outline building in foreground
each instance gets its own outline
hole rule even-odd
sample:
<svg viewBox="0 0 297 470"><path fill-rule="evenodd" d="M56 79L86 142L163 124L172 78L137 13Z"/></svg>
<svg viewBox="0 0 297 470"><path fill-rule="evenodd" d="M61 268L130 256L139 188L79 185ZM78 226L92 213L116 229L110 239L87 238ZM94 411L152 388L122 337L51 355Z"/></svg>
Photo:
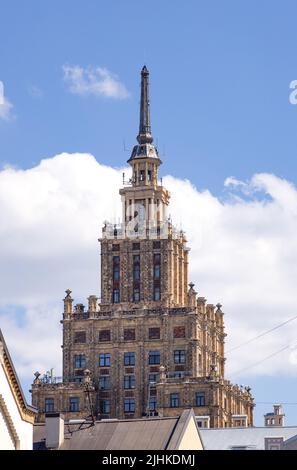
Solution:
<svg viewBox="0 0 297 470"><path fill-rule="evenodd" d="M33 450L33 425L38 410L27 404L11 358L1 330L0 331L0 450Z"/></svg>
<svg viewBox="0 0 297 470"><path fill-rule="evenodd" d="M200 429L200 436L204 450L297 450L297 426L284 426L284 415L280 404L275 404L273 412L266 413L264 416L264 427L239 427L226 429Z"/></svg>
<svg viewBox="0 0 297 470"><path fill-rule="evenodd" d="M63 380L57 383L52 377L41 377L37 372L32 387L32 401L39 411L38 419L43 422L46 413L63 412L66 418L84 418L92 413L98 419L116 418L121 419L141 418L147 416L172 417L180 416L185 408L193 408L200 427L253 426L253 399L249 388L231 384L225 377L225 342L224 315L220 304L208 304L205 298L197 295L193 285L188 279L189 248L184 232L176 229L167 214L170 195L157 176L161 162L157 149L153 142L150 122L149 73L145 65L141 72L141 95L139 133L128 162L132 169L132 176L120 190L122 205L122 224L104 223L101 237L101 301L94 295L89 296L87 308L81 304L74 305L71 291L67 289L64 301L63 326Z"/></svg>
<svg viewBox="0 0 297 470"><path fill-rule="evenodd" d="M157 417L127 420L114 420L88 421L77 423L65 423L61 415L57 413L47 414L45 423L36 423L34 427L34 450L41 450L51 449L68 450L172 450L203 450L193 410L189 409L183 411L180 417L168 418L161 418Z"/></svg>

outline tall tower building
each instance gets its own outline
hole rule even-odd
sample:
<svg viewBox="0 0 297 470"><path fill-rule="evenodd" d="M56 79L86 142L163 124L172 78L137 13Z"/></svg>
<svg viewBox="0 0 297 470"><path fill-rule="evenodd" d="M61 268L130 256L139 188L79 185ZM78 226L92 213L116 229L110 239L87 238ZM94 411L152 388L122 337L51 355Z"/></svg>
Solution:
<svg viewBox="0 0 297 470"><path fill-rule="evenodd" d="M175 228L167 214L170 195L159 180L158 172L161 161L153 141L150 118L149 73L145 65L141 72L141 91L139 133L128 162L132 169L132 176L119 191L122 202L122 222L118 225L105 222L100 240L101 248L101 302L95 295L89 296L87 309L81 304L73 305L71 291L67 289L64 301L63 326L63 377L61 382L48 375L42 377L37 372L32 387L32 402L39 410L39 420L43 420L45 412L61 411L69 418L86 417L91 413L98 418L138 418L144 416L179 416L185 408L193 407L200 426L222 427L227 426L249 426L253 424L253 400L249 388L232 385L224 376L225 355L224 350L225 332L222 305L207 304L205 297L197 296L193 283L188 284L188 261L189 251L185 234Z"/></svg>

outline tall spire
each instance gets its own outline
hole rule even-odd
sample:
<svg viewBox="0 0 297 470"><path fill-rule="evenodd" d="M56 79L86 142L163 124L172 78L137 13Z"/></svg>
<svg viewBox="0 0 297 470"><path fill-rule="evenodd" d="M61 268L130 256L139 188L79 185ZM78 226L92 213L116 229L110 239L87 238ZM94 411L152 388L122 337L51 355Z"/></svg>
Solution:
<svg viewBox="0 0 297 470"><path fill-rule="evenodd" d="M139 133L137 137L138 144L153 143L153 138L151 134L150 115L149 89L149 72L145 65L144 65L141 72L141 93L140 112Z"/></svg>

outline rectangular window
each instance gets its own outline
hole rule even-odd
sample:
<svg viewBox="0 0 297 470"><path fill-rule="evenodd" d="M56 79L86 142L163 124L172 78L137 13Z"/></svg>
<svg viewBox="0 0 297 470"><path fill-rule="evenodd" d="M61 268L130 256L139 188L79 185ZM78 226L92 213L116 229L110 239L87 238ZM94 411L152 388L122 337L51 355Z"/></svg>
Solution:
<svg viewBox="0 0 297 470"><path fill-rule="evenodd" d="M125 375L124 378L124 389L134 389L135 387L135 375Z"/></svg>
<svg viewBox="0 0 297 470"><path fill-rule="evenodd" d="M130 413L135 412L135 400L133 399L125 399L124 402L124 412L126 413Z"/></svg>
<svg viewBox="0 0 297 470"><path fill-rule="evenodd" d="M135 250L140 250L140 243L133 243L133 245L132 249Z"/></svg>
<svg viewBox="0 0 297 470"><path fill-rule="evenodd" d="M150 351L149 354L149 364L160 364L160 351Z"/></svg>
<svg viewBox="0 0 297 470"><path fill-rule="evenodd" d="M70 397L69 400L69 411L72 412L78 412L79 410L79 398L77 397Z"/></svg>
<svg viewBox="0 0 297 470"><path fill-rule="evenodd" d="M133 302L138 303L140 300L140 291L139 287L134 287L133 290Z"/></svg>
<svg viewBox="0 0 297 470"><path fill-rule="evenodd" d="M159 380L159 374L149 374L148 379L150 384L151 383L157 383Z"/></svg>
<svg viewBox="0 0 297 470"><path fill-rule="evenodd" d="M127 366L134 366L135 364L135 352L125 352L124 355L124 365Z"/></svg>
<svg viewBox="0 0 297 470"><path fill-rule="evenodd" d="M84 369L86 366L86 359L84 354L74 355L74 368L79 369Z"/></svg>
<svg viewBox="0 0 297 470"><path fill-rule="evenodd" d="M120 277L120 257L118 256L114 256L113 259L113 280L115 281L119 281Z"/></svg>
<svg viewBox="0 0 297 470"><path fill-rule="evenodd" d="M154 281L153 300L156 301L160 301L161 299L160 281L161 277L161 255L160 253L156 253L154 254L153 263L153 275Z"/></svg>
<svg viewBox="0 0 297 470"><path fill-rule="evenodd" d="M110 381L110 377L108 376L102 376L100 377L99 378L99 389L102 390L109 390L111 387Z"/></svg>
<svg viewBox="0 0 297 470"><path fill-rule="evenodd" d="M110 400L101 400L100 403L100 412L103 414L109 414L111 410L111 404Z"/></svg>
<svg viewBox="0 0 297 470"><path fill-rule="evenodd" d="M100 353L99 356L99 366L102 367L110 367L111 354L109 353Z"/></svg>
<svg viewBox="0 0 297 470"><path fill-rule="evenodd" d="M74 342L75 344L80 343L86 343L86 331L77 331L75 332L74 333Z"/></svg>
<svg viewBox="0 0 297 470"><path fill-rule="evenodd" d="M120 296L119 289L114 289L113 291L112 302L115 303L119 303L120 301Z"/></svg>
<svg viewBox="0 0 297 470"><path fill-rule="evenodd" d="M134 341L135 339L135 329L124 329L124 341Z"/></svg>
<svg viewBox="0 0 297 470"><path fill-rule="evenodd" d="M196 406L205 406L205 392L197 392L196 395Z"/></svg>
<svg viewBox="0 0 297 470"><path fill-rule="evenodd" d="M119 251L120 249L120 245L118 244L113 244L112 247L112 251Z"/></svg>
<svg viewBox="0 0 297 470"><path fill-rule="evenodd" d="M145 177L145 171L144 170L140 170L140 181L144 181Z"/></svg>
<svg viewBox="0 0 297 470"><path fill-rule="evenodd" d="M99 333L99 341L103 341L101 342L107 341L111 341L111 334L110 330L100 330Z"/></svg>
<svg viewBox="0 0 297 470"><path fill-rule="evenodd" d="M54 399L52 398L46 398L45 401L45 413L55 412L54 411Z"/></svg>
<svg viewBox="0 0 297 470"><path fill-rule="evenodd" d="M173 393L171 394L170 395L170 407L179 407L179 393Z"/></svg>
<svg viewBox="0 0 297 470"><path fill-rule="evenodd" d="M161 247L160 241L154 241L153 244L153 249L160 249L160 245Z"/></svg>
<svg viewBox="0 0 297 470"><path fill-rule="evenodd" d="M140 279L140 255L133 255L133 280L135 281L139 281Z"/></svg>
<svg viewBox="0 0 297 470"><path fill-rule="evenodd" d="M149 339L160 339L160 328L152 327L154 328L149 328Z"/></svg>
<svg viewBox="0 0 297 470"><path fill-rule="evenodd" d="M154 286L154 301L160 301L161 297L160 288L160 286Z"/></svg>
<svg viewBox="0 0 297 470"><path fill-rule="evenodd" d="M155 411L157 407L157 401L156 397L150 397L149 402L149 411Z"/></svg>
<svg viewBox="0 0 297 470"><path fill-rule="evenodd" d="M175 350L174 353L174 363L177 364L184 364L186 360L186 354L185 350Z"/></svg>

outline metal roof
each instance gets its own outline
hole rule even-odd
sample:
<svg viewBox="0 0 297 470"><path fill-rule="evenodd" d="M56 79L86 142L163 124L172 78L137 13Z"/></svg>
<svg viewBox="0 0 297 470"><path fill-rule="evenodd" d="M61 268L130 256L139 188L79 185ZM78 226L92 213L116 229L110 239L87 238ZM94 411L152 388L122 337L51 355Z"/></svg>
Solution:
<svg viewBox="0 0 297 470"><path fill-rule="evenodd" d="M254 450L264 450L265 446L264 439L271 437L282 437L286 440L296 435L297 435L297 426L271 427L257 427L235 428L208 429L202 428L199 429L199 433L205 450L229 450L235 447L245 447Z"/></svg>
<svg viewBox="0 0 297 470"><path fill-rule="evenodd" d="M94 427L92 423L74 424L64 424L64 442L61 447L61 450L155 450L175 449L178 444L184 432L188 422L191 417L195 420L193 411L190 409L184 411L180 417L170 418L149 418L128 420L108 421L96 421ZM45 449L45 423L34 424L34 450Z"/></svg>

